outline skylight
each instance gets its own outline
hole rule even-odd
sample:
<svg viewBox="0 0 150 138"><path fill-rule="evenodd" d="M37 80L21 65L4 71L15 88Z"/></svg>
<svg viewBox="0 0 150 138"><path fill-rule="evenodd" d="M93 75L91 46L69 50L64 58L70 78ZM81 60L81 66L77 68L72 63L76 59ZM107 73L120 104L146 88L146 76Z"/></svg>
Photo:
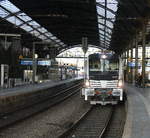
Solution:
<svg viewBox="0 0 150 138"><path fill-rule="evenodd" d="M7 0L2 0L4 1L0 1L0 5L8 10L12 13L14 13L20 11L19 8L18 8L13 4Z"/></svg>
<svg viewBox="0 0 150 138"><path fill-rule="evenodd" d="M62 44L61 40L60 40L46 29L39 24L30 17L25 13L21 12L22 11L18 8L8 0L3 0L5 1L0 1L0 17L3 18L9 22L13 24L30 33L43 40L45 40L49 42L49 39L51 42L51 39L57 43L54 44L60 45ZM55 41L56 40L58 41Z"/></svg>
<svg viewBox="0 0 150 138"><path fill-rule="evenodd" d="M0 15L3 19L4 18L10 14L7 12L7 11L0 7Z"/></svg>
<svg viewBox="0 0 150 138"><path fill-rule="evenodd" d="M105 44L110 45L111 38L112 32L114 26L113 22L114 24L115 18L115 14L118 8L117 5L118 7L118 2L115 0L107 0L107 11L106 16L107 14L106 21L106 28L105 25L105 0L96 0L97 6L96 5L97 9L98 22L99 24L98 23L99 31L99 35L101 43L101 44L103 43L105 47Z"/></svg>

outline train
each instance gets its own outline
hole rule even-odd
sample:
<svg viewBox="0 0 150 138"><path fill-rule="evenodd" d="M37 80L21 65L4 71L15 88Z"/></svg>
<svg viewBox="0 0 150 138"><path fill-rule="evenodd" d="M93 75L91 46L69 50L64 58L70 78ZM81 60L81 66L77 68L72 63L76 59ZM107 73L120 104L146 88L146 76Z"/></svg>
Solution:
<svg viewBox="0 0 150 138"><path fill-rule="evenodd" d="M117 56L111 52L106 53L102 52L104 53L95 53L90 55L85 59L84 68L85 68L84 85L81 91L81 96L85 98L83 99L90 102L90 104L94 105L98 104L105 105L110 104L114 105L124 101L124 82L123 65L123 61L121 57Z"/></svg>

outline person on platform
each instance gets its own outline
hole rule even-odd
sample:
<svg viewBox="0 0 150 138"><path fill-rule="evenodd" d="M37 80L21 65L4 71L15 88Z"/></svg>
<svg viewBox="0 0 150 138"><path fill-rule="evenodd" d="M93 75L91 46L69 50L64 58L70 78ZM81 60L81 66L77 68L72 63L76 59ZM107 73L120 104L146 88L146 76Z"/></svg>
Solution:
<svg viewBox="0 0 150 138"><path fill-rule="evenodd" d="M141 87L142 85L142 75L139 73L137 77L137 78L136 82L137 86Z"/></svg>

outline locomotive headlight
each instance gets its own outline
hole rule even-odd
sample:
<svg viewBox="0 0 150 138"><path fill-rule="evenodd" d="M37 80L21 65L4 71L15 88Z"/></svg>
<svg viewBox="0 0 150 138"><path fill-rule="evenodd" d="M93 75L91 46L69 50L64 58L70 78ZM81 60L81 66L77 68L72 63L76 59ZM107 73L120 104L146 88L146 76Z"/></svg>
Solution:
<svg viewBox="0 0 150 138"><path fill-rule="evenodd" d="M118 85L118 87L123 87L123 81L121 80L119 80Z"/></svg>
<svg viewBox="0 0 150 138"><path fill-rule="evenodd" d="M89 80L86 80L85 82L85 86L88 87L90 86L90 84Z"/></svg>
<svg viewBox="0 0 150 138"><path fill-rule="evenodd" d="M106 55L102 55L101 57L102 59L106 59L108 57Z"/></svg>

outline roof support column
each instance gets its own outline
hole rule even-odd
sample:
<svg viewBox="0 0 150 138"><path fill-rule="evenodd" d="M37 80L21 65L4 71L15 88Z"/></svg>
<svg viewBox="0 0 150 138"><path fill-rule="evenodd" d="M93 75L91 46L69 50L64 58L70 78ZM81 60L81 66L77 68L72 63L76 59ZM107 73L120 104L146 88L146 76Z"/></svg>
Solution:
<svg viewBox="0 0 150 138"><path fill-rule="evenodd" d="M134 79L133 75L134 77L133 70L133 65L132 67L133 63L133 50L134 44L134 40L132 40L131 43L130 47L131 49L131 59L130 64L131 62L130 73L131 79L131 83L133 83Z"/></svg>
<svg viewBox="0 0 150 138"><path fill-rule="evenodd" d="M138 48L138 34L136 32L135 41L135 80L137 80L138 72L138 51L139 53Z"/></svg>
<svg viewBox="0 0 150 138"><path fill-rule="evenodd" d="M129 47L127 50L127 63L126 76L126 81L129 82Z"/></svg>
<svg viewBox="0 0 150 138"><path fill-rule="evenodd" d="M123 72L124 77L123 75L123 80L126 81L126 75L125 77L126 73L125 67L126 63L126 52L127 51L123 52L121 56L123 64L122 65L123 70L124 74Z"/></svg>
<svg viewBox="0 0 150 138"><path fill-rule="evenodd" d="M37 61L35 55L35 43L33 42L32 56L33 63L32 64L32 69L33 71L32 80L34 84L36 82L36 78L37 66Z"/></svg>
<svg viewBox="0 0 150 138"><path fill-rule="evenodd" d="M145 60L146 48L146 24L144 21L142 32L142 86L145 87L145 62L146 64Z"/></svg>

